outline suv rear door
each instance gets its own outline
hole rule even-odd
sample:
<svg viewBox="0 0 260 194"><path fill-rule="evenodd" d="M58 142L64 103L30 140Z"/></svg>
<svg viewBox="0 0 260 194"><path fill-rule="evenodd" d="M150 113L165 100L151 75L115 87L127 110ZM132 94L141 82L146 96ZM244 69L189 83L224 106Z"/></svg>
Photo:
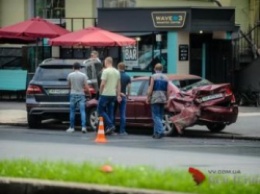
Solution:
<svg viewBox="0 0 260 194"><path fill-rule="evenodd" d="M72 66L70 65L41 65L37 70L33 79L30 83L30 85L35 85L39 87L41 89L42 93L35 95L34 96L36 101L39 102L50 102L54 103L69 102L69 89L67 81L67 77L70 72L72 72Z"/></svg>

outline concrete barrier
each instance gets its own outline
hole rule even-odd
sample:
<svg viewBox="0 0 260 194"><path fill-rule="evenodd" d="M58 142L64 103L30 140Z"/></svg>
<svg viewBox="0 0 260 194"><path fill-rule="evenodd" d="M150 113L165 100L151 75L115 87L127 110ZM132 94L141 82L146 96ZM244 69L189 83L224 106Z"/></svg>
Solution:
<svg viewBox="0 0 260 194"><path fill-rule="evenodd" d="M184 194L179 192L172 192L143 189L136 189L120 187L103 185L76 183L56 181L44 180L30 179L16 178L4 177L0 177L0 193L3 194Z"/></svg>

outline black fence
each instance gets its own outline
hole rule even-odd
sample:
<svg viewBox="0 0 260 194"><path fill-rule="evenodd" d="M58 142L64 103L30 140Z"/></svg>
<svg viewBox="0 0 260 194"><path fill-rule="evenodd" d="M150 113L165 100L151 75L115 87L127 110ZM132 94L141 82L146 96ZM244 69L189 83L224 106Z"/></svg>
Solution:
<svg viewBox="0 0 260 194"><path fill-rule="evenodd" d="M253 27L246 33L242 31L239 31L238 35L234 40L234 52L236 52L238 62L236 66L238 70L239 69L243 68L243 65L251 63L251 62L259 57L260 57L260 22L256 23L254 27Z"/></svg>

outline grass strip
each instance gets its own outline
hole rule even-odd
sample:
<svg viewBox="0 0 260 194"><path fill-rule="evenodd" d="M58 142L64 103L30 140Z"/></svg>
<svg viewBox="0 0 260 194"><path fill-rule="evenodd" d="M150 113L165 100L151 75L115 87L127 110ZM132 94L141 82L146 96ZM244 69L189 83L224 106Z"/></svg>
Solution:
<svg viewBox="0 0 260 194"><path fill-rule="evenodd" d="M101 171L101 167L105 164L95 164L88 162L76 163L61 161L34 161L26 159L17 159L13 160L0 160L0 176L4 177L31 178L50 180L65 181L83 183L92 183L97 184L118 186L132 188L152 189L166 191L172 191L187 192L207 194L235 194L239 193L241 194L245 193L256 194L260 191L260 176L244 176L240 175L236 177L227 175L223 176L206 174L206 180L201 184L197 185L194 181L192 176L188 171L172 169L159 170L148 166L136 166L132 167L118 166L112 164L108 164L113 168L113 172L107 173Z"/></svg>

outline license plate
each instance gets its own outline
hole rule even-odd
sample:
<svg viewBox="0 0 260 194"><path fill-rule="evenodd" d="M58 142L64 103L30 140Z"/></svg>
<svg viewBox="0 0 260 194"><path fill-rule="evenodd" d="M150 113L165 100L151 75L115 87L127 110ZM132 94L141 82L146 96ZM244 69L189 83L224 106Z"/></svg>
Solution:
<svg viewBox="0 0 260 194"><path fill-rule="evenodd" d="M219 93L220 94L216 94L208 96L202 97L202 101L207 101L219 98L223 97L223 94Z"/></svg>
<svg viewBox="0 0 260 194"><path fill-rule="evenodd" d="M67 89L49 89L49 94L69 94L69 90Z"/></svg>

